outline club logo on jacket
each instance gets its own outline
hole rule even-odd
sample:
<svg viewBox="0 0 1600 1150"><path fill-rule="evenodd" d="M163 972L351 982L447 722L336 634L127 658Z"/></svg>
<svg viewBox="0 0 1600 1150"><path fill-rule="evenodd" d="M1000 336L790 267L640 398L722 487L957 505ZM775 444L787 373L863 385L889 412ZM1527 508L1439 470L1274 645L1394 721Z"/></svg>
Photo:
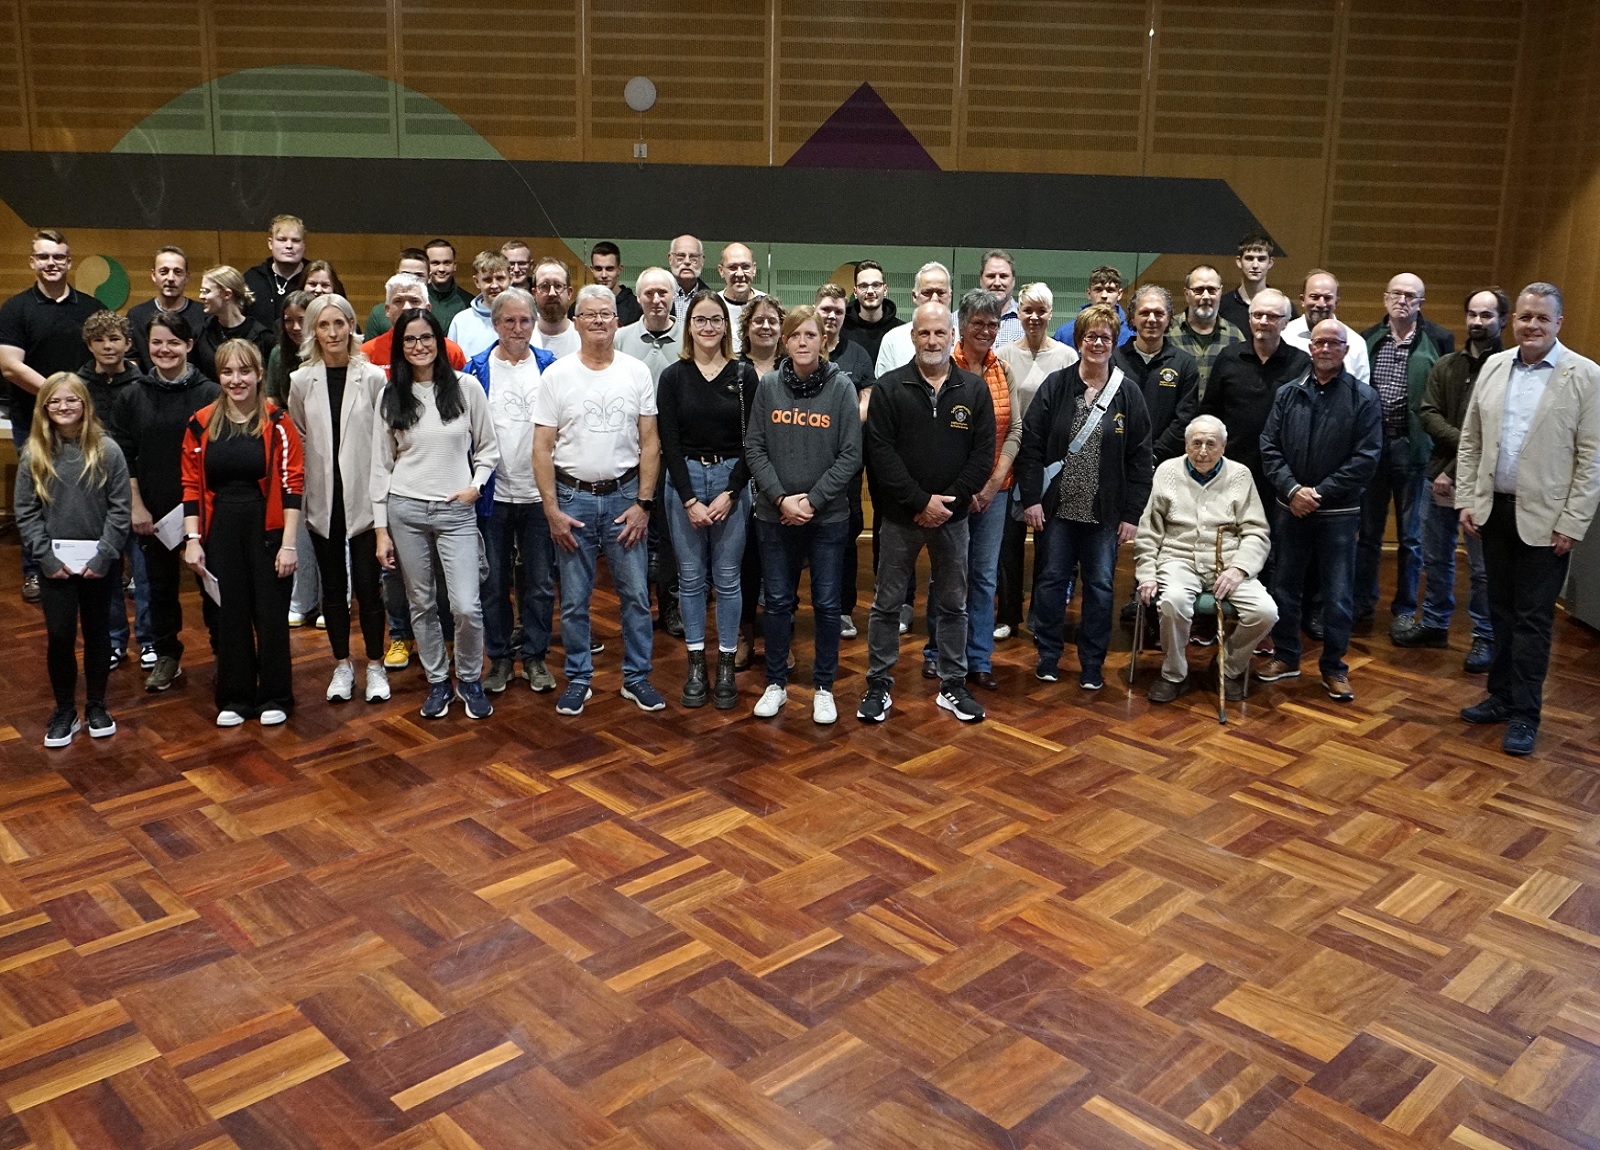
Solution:
<svg viewBox="0 0 1600 1150"><path fill-rule="evenodd" d="M950 427L957 430L970 430L971 409L964 405L957 405L952 409Z"/></svg>
<svg viewBox="0 0 1600 1150"><path fill-rule="evenodd" d="M1123 412L1114 413L1113 420L1113 434L1122 436L1125 432L1125 416Z"/></svg>
<svg viewBox="0 0 1600 1150"><path fill-rule="evenodd" d="M1158 386L1163 387L1171 387L1175 388L1177 386L1178 374L1176 370L1170 367L1163 367L1158 374Z"/></svg>

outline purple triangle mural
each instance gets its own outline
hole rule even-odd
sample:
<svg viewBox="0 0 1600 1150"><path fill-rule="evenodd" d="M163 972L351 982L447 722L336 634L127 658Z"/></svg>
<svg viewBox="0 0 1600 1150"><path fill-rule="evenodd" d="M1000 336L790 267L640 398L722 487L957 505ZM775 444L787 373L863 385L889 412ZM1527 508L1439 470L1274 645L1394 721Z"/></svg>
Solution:
<svg viewBox="0 0 1600 1150"><path fill-rule="evenodd" d="M812 135L787 162L786 167L922 170L937 171L939 166L906 126L869 84L863 83Z"/></svg>

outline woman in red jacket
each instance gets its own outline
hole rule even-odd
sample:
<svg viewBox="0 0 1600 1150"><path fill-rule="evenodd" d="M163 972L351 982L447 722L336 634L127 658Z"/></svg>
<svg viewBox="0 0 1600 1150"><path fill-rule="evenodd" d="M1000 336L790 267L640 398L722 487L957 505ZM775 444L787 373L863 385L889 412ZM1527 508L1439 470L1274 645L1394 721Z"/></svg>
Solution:
<svg viewBox="0 0 1600 1150"><path fill-rule="evenodd" d="M294 542L300 514L303 479L301 442L291 419L263 394L264 367L259 350L248 340L230 340L217 349L216 360L222 396L192 417L185 433L182 464L187 564L199 574L214 576L219 599L215 693L219 727L237 726L254 716L267 726L283 723L293 705L287 611L297 557Z"/></svg>

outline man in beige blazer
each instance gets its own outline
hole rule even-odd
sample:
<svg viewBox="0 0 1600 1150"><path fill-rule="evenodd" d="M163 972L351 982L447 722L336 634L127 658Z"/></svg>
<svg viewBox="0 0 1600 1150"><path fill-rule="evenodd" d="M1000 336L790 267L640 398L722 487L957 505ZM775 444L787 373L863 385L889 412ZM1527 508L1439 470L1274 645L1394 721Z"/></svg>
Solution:
<svg viewBox="0 0 1600 1150"><path fill-rule="evenodd" d="M1502 749L1517 756L1534 750L1553 628L1554 604L1564 584L1573 545L1584 536L1600 502L1600 366L1560 344L1557 338L1563 318L1563 299L1556 286L1538 281L1521 290L1511 316L1515 348L1493 356L1484 367L1467 408L1458 455L1456 502L1465 531L1482 539L1496 652L1488 674L1488 698L1460 712L1468 723L1508 723Z"/></svg>

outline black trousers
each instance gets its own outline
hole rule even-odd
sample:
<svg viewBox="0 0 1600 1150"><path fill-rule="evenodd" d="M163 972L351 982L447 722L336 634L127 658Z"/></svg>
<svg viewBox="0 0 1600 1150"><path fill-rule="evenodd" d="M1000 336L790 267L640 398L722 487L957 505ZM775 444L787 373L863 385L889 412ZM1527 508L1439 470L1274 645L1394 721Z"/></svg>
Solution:
<svg viewBox="0 0 1600 1150"><path fill-rule="evenodd" d="M1549 665L1555 602L1565 584L1571 555L1556 556L1551 546L1535 547L1523 542L1517 532L1515 496L1495 494L1492 514L1480 527L1496 656L1488 671L1488 693L1505 704L1512 718L1538 724L1542 708L1542 689Z"/></svg>
<svg viewBox="0 0 1600 1150"><path fill-rule="evenodd" d="M138 537L143 550L149 589L151 621L154 645L157 655L181 658L185 647L179 638L183 625L180 597L185 568L180 550L169 550L154 535ZM217 645L217 616L215 604L201 592L202 618L210 634L213 651Z"/></svg>
<svg viewBox="0 0 1600 1150"><path fill-rule="evenodd" d="M81 620L88 703L104 703L110 667L109 609L120 570L99 578L71 575L64 579L40 577L41 601L47 632L47 668L57 707L75 708L77 677L77 636Z"/></svg>
<svg viewBox="0 0 1600 1150"><path fill-rule="evenodd" d="M293 577L279 578L274 565L284 532L264 529L265 501L258 493L224 490L216 494L205 552L207 568L218 580L222 603L218 613L215 699L218 708L254 718L267 709L291 710L293 705L289 632L287 617Z"/></svg>
<svg viewBox="0 0 1600 1150"><path fill-rule="evenodd" d="M863 482L864 472L858 471L847 487L847 496L849 508L849 537L844 556L840 590L840 614L846 616L853 615L859 599L857 542L864 528Z"/></svg>
<svg viewBox="0 0 1600 1150"><path fill-rule="evenodd" d="M1029 530L1024 521L1008 516L1003 533L997 580L997 600L996 625L1010 625L1015 633L1019 631L1024 618L1024 577L1023 573L1026 537ZM1040 533L1036 531L1032 570L1032 584L1037 585L1043 569L1045 552L1040 543Z"/></svg>
<svg viewBox="0 0 1600 1150"><path fill-rule="evenodd" d="M322 586L322 608L327 634L334 658L341 661L350 658L350 594L353 589L366 658L380 661L384 652L386 613L381 584L381 573L376 557L376 529L368 530L348 539L349 579L346 575L346 525L341 493L336 486L327 538L309 531Z"/></svg>

